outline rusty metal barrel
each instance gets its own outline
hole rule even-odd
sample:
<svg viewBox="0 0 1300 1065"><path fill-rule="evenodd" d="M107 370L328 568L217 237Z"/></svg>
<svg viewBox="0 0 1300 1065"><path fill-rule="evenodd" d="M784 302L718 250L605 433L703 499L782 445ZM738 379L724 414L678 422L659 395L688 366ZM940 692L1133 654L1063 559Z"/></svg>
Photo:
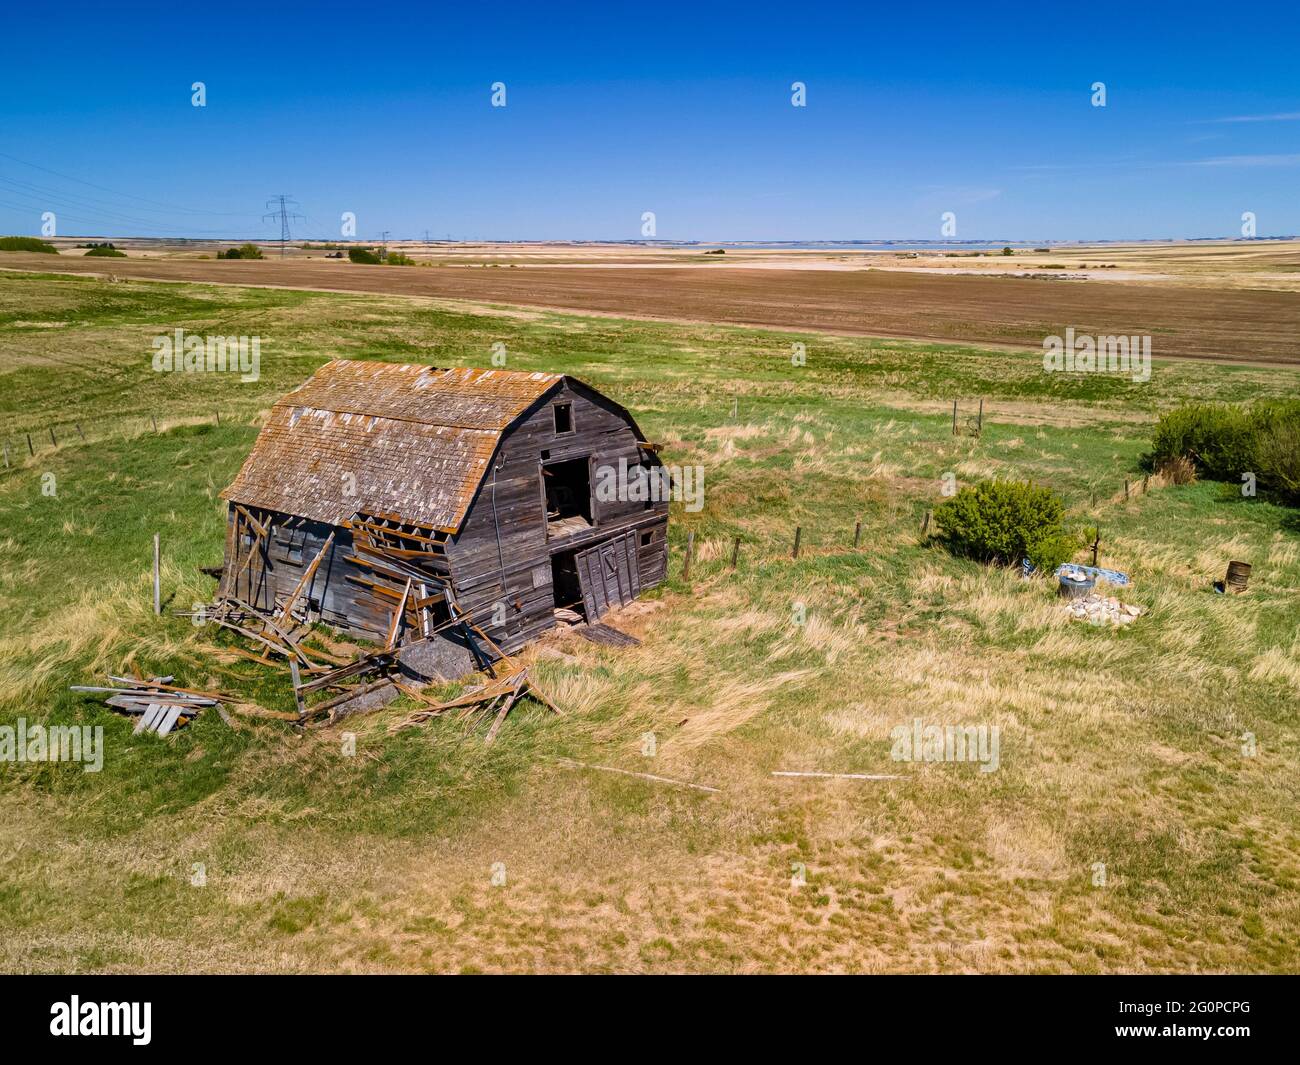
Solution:
<svg viewBox="0 0 1300 1065"><path fill-rule="evenodd" d="M1249 563L1234 560L1229 562L1225 580L1225 585L1228 591L1239 593L1246 591L1252 567Z"/></svg>

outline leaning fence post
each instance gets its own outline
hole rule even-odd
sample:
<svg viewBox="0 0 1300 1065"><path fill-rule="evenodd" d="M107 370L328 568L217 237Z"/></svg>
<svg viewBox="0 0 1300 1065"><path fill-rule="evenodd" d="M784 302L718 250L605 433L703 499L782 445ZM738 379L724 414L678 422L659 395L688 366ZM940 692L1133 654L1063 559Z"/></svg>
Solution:
<svg viewBox="0 0 1300 1065"><path fill-rule="evenodd" d="M792 552L792 559L798 559L799 555L801 536L801 526L796 526Z"/></svg>
<svg viewBox="0 0 1300 1065"><path fill-rule="evenodd" d="M682 572L682 580L685 581L689 580L690 570L693 553L694 538L695 534L692 531L688 533Z"/></svg>
<svg viewBox="0 0 1300 1065"><path fill-rule="evenodd" d="M932 518L932 510L927 509L924 515L921 530L922 537L928 534L929 529Z"/></svg>
<svg viewBox="0 0 1300 1065"><path fill-rule="evenodd" d="M160 584L160 534L155 533L153 539L153 603L155 616L161 615Z"/></svg>
<svg viewBox="0 0 1300 1065"><path fill-rule="evenodd" d="M735 570L737 566L741 542L741 536L736 536L734 540L730 566L731 570Z"/></svg>
<svg viewBox="0 0 1300 1065"><path fill-rule="evenodd" d="M53 446L57 447L57 440L55 435L54 426L49 426L49 432L51 440Z"/></svg>
<svg viewBox="0 0 1300 1065"><path fill-rule="evenodd" d="M26 438L29 449L29 455L34 456L34 448L32 443L31 434L27 432Z"/></svg>
<svg viewBox="0 0 1300 1065"><path fill-rule="evenodd" d="M217 427L220 427L221 423L220 422L220 415L219 410L214 412L215 416L216 424Z"/></svg>

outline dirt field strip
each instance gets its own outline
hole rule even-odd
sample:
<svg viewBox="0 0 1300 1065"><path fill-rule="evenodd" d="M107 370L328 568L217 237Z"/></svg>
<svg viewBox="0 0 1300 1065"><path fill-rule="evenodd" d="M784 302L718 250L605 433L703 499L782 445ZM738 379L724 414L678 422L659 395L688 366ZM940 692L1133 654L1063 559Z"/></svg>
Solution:
<svg viewBox="0 0 1300 1065"><path fill-rule="evenodd" d="M376 293L498 303L620 315L945 341L1041 346L1043 338L1072 326L1079 335L1151 335L1154 358L1193 358L1289 365L1300 363L1294 338L1300 331L1300 293L1244 289L1212 289L1139 282L1067 281L1011 277L943 276L880 270L849 271L677 268L568 269L544 267L501 268L356 266L348 263L117 259L110 264L36 254L0 253L0 268L82 275Z"/></svg>

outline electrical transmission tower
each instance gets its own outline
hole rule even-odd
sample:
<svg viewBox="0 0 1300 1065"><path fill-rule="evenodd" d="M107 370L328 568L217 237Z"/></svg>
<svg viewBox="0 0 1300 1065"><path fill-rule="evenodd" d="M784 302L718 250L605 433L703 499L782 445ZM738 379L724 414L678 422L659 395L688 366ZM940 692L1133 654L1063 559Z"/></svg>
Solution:
<svg viewBox="0 0 1300 1065"><path fill-rule="evenodd" d="M264 220L279 221L281 232L280 240L281 248L281 258L285 257L287 245L290 238L290 221L304 220L304 216L292 212L290 208L299 206L295 200L283 193L268 200L266 205L271 211L263 216Z"/></svg>

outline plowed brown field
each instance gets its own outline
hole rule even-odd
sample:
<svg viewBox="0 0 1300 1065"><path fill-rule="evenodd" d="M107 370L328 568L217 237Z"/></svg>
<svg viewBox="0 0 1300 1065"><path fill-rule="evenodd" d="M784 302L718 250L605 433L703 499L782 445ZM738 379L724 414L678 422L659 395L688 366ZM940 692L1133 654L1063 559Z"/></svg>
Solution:
<svg viewBox="0 0 1300 1065"><path fill-rule="evenodd" d="M1078 334L1151 334L1153 356L1300 364L1300 293L1245 289L1216 289L1149 282L1070 281L1012 277L946 276L878 270L806 270L678 268L434 267L359 266L344 262L172 260L117 259L109 261L0 252L0 269L109 274L119 277L377 293L557 308L640 318L665 318L807 330L1040 347L1044 337L1073 326Z"/></svg>

